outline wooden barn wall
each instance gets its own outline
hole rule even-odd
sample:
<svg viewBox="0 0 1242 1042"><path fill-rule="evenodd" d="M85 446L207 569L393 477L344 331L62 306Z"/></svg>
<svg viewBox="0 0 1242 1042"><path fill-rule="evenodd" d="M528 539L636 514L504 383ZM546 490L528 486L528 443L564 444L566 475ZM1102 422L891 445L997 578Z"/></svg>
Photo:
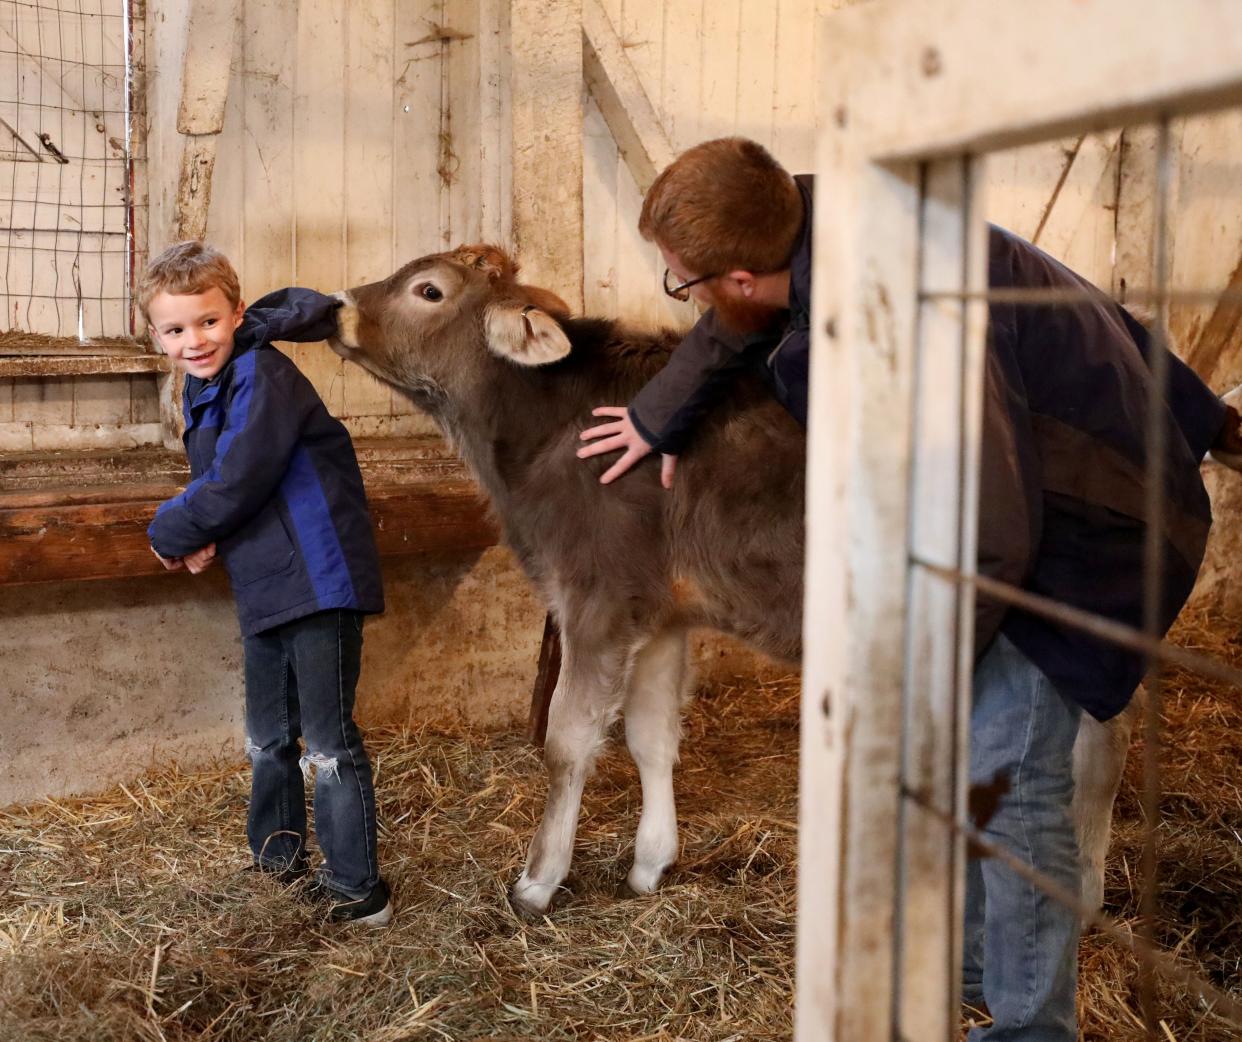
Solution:
<svg viewBox="0 0 1242 1042"><path fill-rule="evenodd" d="M838 0L780 0L759 4L736 0L604 0L604 6L676 152L700 141L737 133L764 143L791 171L813 171L818 83L815 73L818 34L813 30L819 16L844 5ZM584 208L586 213L585 298L587 311L621 316L645 324L687 324L693 320L693 305L673 303L659 289L663 267L654 248L636 232L642 198L594 102L588 96L585 118Z"/></svg>
<svg viewBox="0 0 1242 1042"><path fill-rule="evenodd" d="M382 278L409 259L460 241L502 237L506 180L501 165L504 55L499 45L507 5L498 0L447 3L441 0L244 0L240 50L233 62L228 104L215 170L207 237L234 259L248 302L271 289L294 284L330 291ZM153 55L150 120L152 249L168 242L181 145L175 125L186 10L180 0L152 2L150 45ZM357 436L412 435L431 430L410 405L357 367L348 367L319 344L287 348L329 405Z"/></svg>

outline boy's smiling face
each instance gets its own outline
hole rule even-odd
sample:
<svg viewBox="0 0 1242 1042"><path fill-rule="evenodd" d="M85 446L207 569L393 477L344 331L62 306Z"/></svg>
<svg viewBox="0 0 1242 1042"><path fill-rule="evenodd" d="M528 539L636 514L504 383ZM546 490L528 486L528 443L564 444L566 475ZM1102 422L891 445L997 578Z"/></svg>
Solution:
<svg viewBox="0 0 1242 1042"><path fill-rule="evenodd" d="M151 336L184 372L207 381L218 374L232 355L234 333L241 323L244 312L244 302L239 301L234 308L221 288L213 286L205 292L197 294L172 294L161 291L152 298L147 307Z"/></svg>

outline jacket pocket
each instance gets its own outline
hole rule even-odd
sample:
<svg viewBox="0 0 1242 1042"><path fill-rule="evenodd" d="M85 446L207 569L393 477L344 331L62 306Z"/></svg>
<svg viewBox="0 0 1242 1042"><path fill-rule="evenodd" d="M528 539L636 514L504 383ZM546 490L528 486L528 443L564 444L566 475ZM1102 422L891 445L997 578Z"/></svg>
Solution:
<svg viewBox="0 0 1242 1042"><path fill-rule="evenodd" d="M268 503L254 518L235 534L221 541L220 550L230 577L236 587L243 587L289 569L295 556L295 549L276 500Z"/></svg>

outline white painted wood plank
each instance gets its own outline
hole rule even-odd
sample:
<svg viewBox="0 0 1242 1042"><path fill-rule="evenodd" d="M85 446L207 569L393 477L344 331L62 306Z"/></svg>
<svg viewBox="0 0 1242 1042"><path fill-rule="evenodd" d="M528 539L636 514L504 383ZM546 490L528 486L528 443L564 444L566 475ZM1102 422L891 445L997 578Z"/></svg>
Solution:
<svg viewBox="0 0 1242 1042"><path fill-rule="evenodd" d="M813 91L808 88L808 81L814 78L807 72L814 69L816 0L779 0L777 7L772 149L775 156L789 169L798 173L810 171L814 158L815 128Z"/></svg>
<svg viewBox="0 0 1242 1042"><path fill-rule="evenodd" d="M776 92L776 61L778 4L743 4L741 10L740 34L746 45L739 48L739 64L737 86L737 133L757 141L769 149L773 146L774 126L774 104Z"/></svg>
<svg viewBox="0 0 1242 1042"><path fill-rule="evenodd" d="M514 0L511 10L514 167L513 231L516 249L528 282L554 290L574 309L581 310L583 297L583 169L582 38L581 0Z"/></svg>
<svg viewBox="0 0 1242 1042"><path fill-rule="evenodd" d="M511 135L512 127L508 89L510 70L508 0L479 0L478 40L479 90L479 238L483 241L500 244L507 243L511 236L510 196L512 188L509 172L512 147Z"/></svg>
<svg viewBox="0 0 1242 1042"><path fill-rule="evenodd" d="M913 379L918 169L880 170L850 153L843 135L826 136L818 167L819 191L835 203L817 218L809 440L806 587L801 747L796 1038L801 1042L866 1042L894 1037L892 1024L899 756L906 619L906 535L909 512L910 408Z"/></svg>
<svg viewBox="0 0 1242 1042"><path fill-rule="evenodd" d="M588 314L618 316L617 239L617 178L620 159L610 130L593 98L588 97L584 117L584 312Z"/></svg>
<svg viewBox="0 0 1242 1042"><path fill-rule="evenodd" d="M451 247L480 240L480 208L482 196L481 103L483 72L480 63L480 30L479 1L446 5L445 50L447 62L447 99L442 126L443 142L441 172L447 181L448 211L447 243Z"/></svg>
<svg viewBox="0 0 1242 1042"><path fill-rule="evenodd" d="M853 56L868 55L867 73L839 81L828 107L845 107L855 121L854 132L872 155L897 157L999 148L1074 133L1242 102L1242 6L1227 0L1185 0L1178 4L1148 4L1136 20L1131 0L1045 0L1037 17L1025 17L1025 6L1010 0L946 0L902 6L899 19L886 4L865 4L837 13L822 67L847 65ZM1022 76L1012 76L1014 55L1022 55Z"/></svg>
<svg viewBox="0 0 1242 1042"><path fill-rule="evenodd" d="M297 37L297 8L280 0L246 0L245 23L240 55L243 71L241 95L243 132L240 153L235 160L243 175L238 197L221 197L219 210L235 206L240 213L244 235L244 262L239 273L244 297L249 301L269 290L294 283L294 235L293 228L294 162L293 100L296 52L291 43Z"/></svg>
<svg viewBox="0 0 1242 1042"><path fill-rule="evenodd" d="M745 47L740 34L742 0L722 0L706 4L703 13L703 47L700 137L707 140L737 133L738 77L740 56ZM806 76L800 86L808 99L814 95L814 89ZM811 169L812 156L808 155L806 169Z"/></svg>
<svg viewBox="0 0 1242 1042"><path fill-rule="evenodd" d="M443 0L417 0L396 5L396 97L394 161L397 173L394 200L396 261L399 265L444 247L443 233L447 228L447 193L438 169L439 161L445 59L444 48L437 35L443 15Z"/></svg>
<svg viewBox="0 0 1242 1042"><path fill-rule="evenodd" d="M661 108L669 138L678 153L701 141L701 94L704 39L702 33L702 0L665 0Z"/></svg>
<svg viewBox="0 0 1242 1042"><path fill-rule="evenodd" d="M394 250L396 266L445 247L444 235L448 227L446 187L439 173L440 139L446 62L445 47L437 38L444 15L444 0L417 0L397 3L395 47L394 178ZM391 406L394 416L410 416L418 412L408 398L394 393Z"/></svg>
<svg viewBox="0 0 1242 1042"><path fill-rule="evenodd" d="M367 0L345 7L346 51L344 56L349 72L345 88L345 121L344 134L346 255L340 289L385 278L396 268L393 252L393 196L394 56L395 6L393 0ZM391 415L392 391L358 366L347 366L343 368L343 416Z"/></svg>
<svg viewBox="0 0 1242 1042"><path fill-rule="evenodd" d="M346 48L344 25L345 0L299 0L296 39L296 63L293 120L294 144L293 178L295 246L294 281L318 290L331 290L345 285L344 141L345 137L345 62L324 60L323 55L344 55ZM344 413L343 386L343 361L319 345L290 345L287 351L313 384L334 417Z"/></svg>
<svg viewBox="0 0 1242 1042"><path fill-rule="evenodd" d="M975 570L975 480L978 455L979 373L985 320L980 308L938 300L920 306L913 428L914 464L911 503L910 546L915 555L946 567ZM904 786L945 809L961 808L973 661L973 590L955 586L916 568L909 577L909 625L906 647L906 710L903 720ZM938 821L907 802L902 807L899 855L902 863L900 923L899 1036L909 1042L941 1042L956 1035L960 1014L959 981L964 882L964 845ZM986 237L982 222L974 222L969 243L964 213L979 175L959 159L932 164L927 173L920 264L925 292L940 292L982 288L986 280ZM964 345L963 322L974 321L974 340ZM967 254L972 274L963 280Z"/></svg>

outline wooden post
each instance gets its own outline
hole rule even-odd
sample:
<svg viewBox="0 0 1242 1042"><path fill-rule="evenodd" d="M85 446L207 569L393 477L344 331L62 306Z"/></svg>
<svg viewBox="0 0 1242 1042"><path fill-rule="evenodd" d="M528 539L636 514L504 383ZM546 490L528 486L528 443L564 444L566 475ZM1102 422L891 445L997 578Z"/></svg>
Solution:
<svg viewBox="0 0 1242 1042"><path fill-rule="evenodd" d="M201 238L205 235L217 141L223 126L232 58L241 14L241 0L194 0L189 19L183 65L181 97L177 120L177 131L185 137L175 207L175 228L178 239Z"/></svg>
<svg viewBox="0 0 1242 1042"><path fill-rule="evenodd" d="M550 703L560 674L562 652L559 630L552 615L546 616L528 720L527 737L537 747L543 747L546 736Z"/></svg>
<svg viewBox="0 0 1242 1042"><path fill-rule="evenodd" d="M816 215L815 319L809 433L806 585L801 748L796 1032L799 1042L859 1042L893 1038L898 820L904 650L907 638L906 537L908 522L917 263L918 168L910 163L888 169L869 163L840 135L828 135L819 166L817 197L826 203Z"/></svg>
<svg viewBox="0 0 1242 1042"><path fill-rule="evenodd" d="M583 98L582 0L512 0L511 23L513 154L513 237L525 280L557 292L577 312L583 307Z"/></svg>
<svg viewBox="0 0 1242 1042"><path fill-rule="evenodd" d="M986 307L982 304L939 300L919 305L915 335L915 391L912 403L912 471L908 552L951 570L975 571L978 461ZM901 788L960 815L966 796L969 712L973 666L974 590L948 583L916 567L908 572L905 692L901 742ZM961 839L913 803L903 800L898 816L897 969L897 1034L907 1042L939 1042L955 1036L960 1015L960 976L965 850ZM967 157L930 163L924 169L918 250L919 288L926 292L980 291L986 287L987 240L977 190L983 183L982 160Z"/></svg>

